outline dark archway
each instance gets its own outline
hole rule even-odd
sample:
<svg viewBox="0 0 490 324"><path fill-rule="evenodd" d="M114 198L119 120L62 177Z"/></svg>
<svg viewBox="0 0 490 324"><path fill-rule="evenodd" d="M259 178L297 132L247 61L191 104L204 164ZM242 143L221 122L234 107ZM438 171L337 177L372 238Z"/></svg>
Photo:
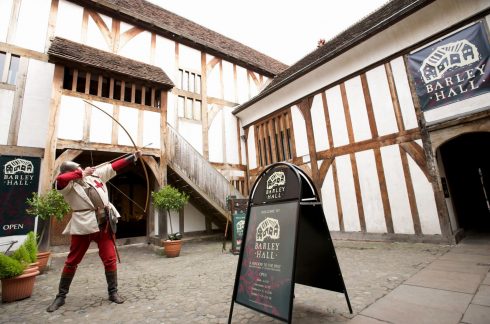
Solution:
<svg viewBox="0 0 490 324"><path fill-rule="evenodd" d="M490 196L490 133L486 132L477 132L473 133L467 133L454 138L440 146L440 155L444 168L451 198L453 203L456 216L460 227L466 231L490 233L490 211L488 203Z"/></svg>

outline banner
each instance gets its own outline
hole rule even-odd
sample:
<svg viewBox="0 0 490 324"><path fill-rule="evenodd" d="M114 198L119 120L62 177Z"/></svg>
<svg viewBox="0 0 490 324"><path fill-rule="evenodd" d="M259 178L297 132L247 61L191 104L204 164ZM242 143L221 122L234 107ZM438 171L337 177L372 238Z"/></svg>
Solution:
<svg viewBox="0 0 490 324"><path fill-rule="evenodd" d="M480 22L471 26L426 47L408 56L409 71L413 78L422 111L426 111L488 92L490 88L490 68L489 64L490 52L488 37L482 22Z"/></svg>
<svg viewBox="0 0 490 324"><path fill-rule="evenodd" d="M24 235L34 230L35 218L26 213L26 199L31 197L33 192L38 191L41 158L34 157L0 156L1 181L0 186L0 237L16 235Z"/></svg>

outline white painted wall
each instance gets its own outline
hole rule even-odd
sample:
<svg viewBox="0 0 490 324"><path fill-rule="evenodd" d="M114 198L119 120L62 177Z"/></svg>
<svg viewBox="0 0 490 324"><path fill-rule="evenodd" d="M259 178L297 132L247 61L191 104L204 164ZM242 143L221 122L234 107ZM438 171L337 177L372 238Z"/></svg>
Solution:
<svg viewBox="0 0 490 324"><path fill-rule="evenodd" d="M27 76L22 108L22 115L19 130L18 145L23 146L44 148L46 145L46 138L48 130L48 121L49 117L52 83L54 71L54 65L46 62L38 61L33 59L29 59Z"/></svg>
<svg viewBox="0 0 490 324"><path fill-rule="evenodd" d="M63 95L61 96L59 114L57 123L58 131L57 137L61 139L76 140L81 140L83 137L83 130L85 111L84 102L79 98Z"/></svg>
<svg viewBox="0 0 490 324"><path fill-rule="evenodd" d="M409 82L403 58L401 57L391 61L391 65L395 84L399 102L404 124L405 130L411 129L418 128L417 118L414 106L410 89Z"/></svg>
<svg viewBox="0 0 490 324"><path fill-rule="evenodd" d="M187 70L195 71L201 74L201 52L185 45L179 44L179 64L178 62L179 67L183 68Z"/></svg>
<svg viewBox="0 0 490 324"><path fill-rule="evenodd" d="M315 138L315 142L316 150L319 151L325 150L329 148L328 135L326 127L326 122L325 117L321 95L315 95L312 105L311 110L312 125Z"/></svg>
<svg viewBox="0 0 490 324"><path fill-rule="evenodd" d="M212 162L223 163L223 140L224 142L222 131L222 116L223 112L220 110L215 117L213 121L208 130L209 157L209 161Z"/></svg>
<svg viewBox="0 0 490 324"><path fill-rule="evenodd" d="M346 81L345 84L347 100L349 105L350 115L353 130L354 138L356 142L370 139L372 138L366 106L364 93L360 77L355 77L351 79Z"/></svg>
<svg viewBox="0 0 490 324"><path fill-rule="evenodd" d="M58 12L56 24L55 36L61 37L67 39L78 42L81 42L81 32L83 16L83 8L73 3L69 2L65 0L60 0L58 7Z"/></svg>
<svg viewBox="0 0 490 324"><path fill-rule="evenodd" d="M413 222L408 197L400 153L398 145L384 146L381 149L382 162L384 170L389 200L391 209L394 231L396 234L414 234Z"/></svg>
<svg viewBox="0 0 490 324"><path fill-rule="evenodd" d="M237 82L238 100L241 104L242 103L246 101L250 98L249 85L247 75L247 70L242 67L238 66L237 67Z"/></svg>
<svg viewBox="0 0 490 324"><path fill-rule="evenodd" d="M112 45L109 40L106 39L101 29L97 25L94 19L89 15L88 19L86 39L86 45L108 52L112 52ZM110 33L112 26L112 18L102 14L99 14L105 24L105 26Z"/></svg>
<svg viewBox="0 0 490 324"><path fill-rule="evenodd" d="M203 231L206 229L205 224L205 216L190 203L185 206L184 211L184 232L188 232Z"/></svg>
<svg viewBox="0 0 490 324"><path fill-rule="evenodd" d="M333 143L335 147L341 146L349 144L349 140L348 135L344 110L341 94L339 85L331 88L326 91L327 104L331 127L332 131Z"/></svg>
<svg viewBox="0 0 490 324"><path fill-rule="evenodd" d="M132 139L136 139L138 132L138 122L139 118L138 113L139 110L135 108L120 106L119 109L119 116L118 120L126 129L129 133ZM131 140L128 136L126 132L119 127L117 143L120 145L133 146Z"/></svg>
<svg viewBox="0 0 490 324"><path fill-rule="evenodd" d="M357 232L361 230L357 205L356 194L353 177L352 166L349 155L345 155L336 157L336 162L340 197L342 209L345 232Z"/></svg>
<svg viewBox="0 0 490 324"><path fill-rule="evenodd" d="M388 83L385 69L383 65L377 67L374 69L367 72L366 75L368 82L369 89L372 101L373 111L379 136L396 133L399 131L397 125L393 106Z"/></svg>
<svg viewBox="0 0 490 324"><path fill-rule="evenodd" d="M306 126L303 115L297 106L292 106L291 108L292 126L293 130L296 149L296 153L298 157L309 155L308 143L307 139Z"/></svg>
<svg viewBox="0 0 490 324"><path fill-rule="evenodd" d="M13 44L21 47L40 52L44 52L51 2L50 0L22 0L20 8L15 36L12 40Z"/></svg>
<svg viewBox="0 0 490 324"><path fill-rule="evenodd" d="M333 179L333 169L331 166L328 171L321 190L322 196L322 202L326 220L330 231L339 231L340 229L338 214L338 208L336 200L336 196Z"/></svg>
<svg viewBox="0 0 490 324"><path fill-rule="evenodd" d="M12 111L13 102L15 93L13 90L0 89L0 145L7 145L8 135L10 127L10 123Z"/></svg>
<svg viewBox="0 0 490 324"><path fill-rule="evenodd" d="M142 31L130 40L123 46L119 48L118 54L128 58L148 64L150 63L151 47L151 32L146 31Z"/></svg>
<svg viewBox="0 0 490 324"><path fill-rule="evenodd" d="M179 118L179 134L188 142L202 155L202 125L198 122L187 120L183 118Z"/></svg>
<svg viewBox="0 0 490 324"><path fill-rule="evenodd" d="M238 139L237 122L236 118L232 113L234 108L230 107L224 107L223 112L225 132L226 150L226 163L239 164Z"/></svg>
<svg viewBox="0 0 490 324"><path fill-rule="evenodd" d="M378 233L385 233L387 232L381 193L377 171L374 153L372 150L359 152L355 154L358 171L359 180L362 199L367 232Z"/></svg>
<svg viewBox="0 0 490 324"><path fill-rule="evenodd" d="M90 138L89 136L91 142L100 143L110 144L112 137L112 130L113 120L99 110L93 107L90 107L91 111L90 132ZM110 115L113 116L113 105L108 103L102 102L97 102L96 105Z"/></svg>
<svg viewBox="0 0 490 324"><path fill-rule="evenodd" d="M257 166L257 155L255 143L255 128L253 127L249 127L248 131L249 131L247 139L248 155L248 161L249 169L255 169Z"/></svg>
<svg viewBox="0 0 490 324"><path fill-rule="evenodd" d="M235 93L235 86L234 77L233 64L230 63L226 61L223 61L223 77L224 95L224 99L228 101L235 102L236 102Z"/></svg>
<svg viewBox="0 0 490 324"><path fill-rule="evenodd" d="M161 68L174 83L177 84L177 79L175 55L175 42L165 38L158 35L156 37L155 54L154 65Z"/></svg>
<svg viewBox="0 0 490 324"><path fill-rule="evenodd" d="M417 207L419 213L419 217L423 234L441 234L441 231L435 199L434 192L431 184L423 172L410 156L408 156L409 167L412 179Z"/></svg>
<svg viewBox="0 0 490 324"><path fill-rule="evenodd" d="M6 42L7 40L7 35L10 24L10 19L11 13L13 6L13 0L3 0L1 1L0 2L0 42Z"/></svg>
<svg viewBox="0 0 490 324"><path fill-rule="evenodd" d="M161 126L160 113L151 111L143 111L144 117L143 123L144 121L143 131L144 129L143 137L143 141L142 146L146 146L150 143L153 143L147 147L152 148L160 148L160 136Z"/></svg>
<svg viewBox="0 0 490 324"><path fill-rule="evenodd" d="M208 96L217 98L221 98L222 97L221 92L221 86L220 82L221 78L220 73L220 65L221 64L217 63L210 70L208 66L207 75L207 92ZM206 55L208 65L214 58L214 56L208 55Z"/></svg>

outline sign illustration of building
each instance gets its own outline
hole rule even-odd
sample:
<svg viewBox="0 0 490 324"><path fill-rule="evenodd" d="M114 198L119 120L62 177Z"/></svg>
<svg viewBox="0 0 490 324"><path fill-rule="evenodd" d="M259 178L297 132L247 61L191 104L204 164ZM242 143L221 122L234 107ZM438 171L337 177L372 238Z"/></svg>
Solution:
<svg viewBox="0 0 490 324"><path fill-rule="evenodd" d="M280 186L285 185L286 181L284 172L280 171L282 172L275 172L271 175L267 181L267 189L272 189L277 186Z"/></svg>
<svg viewBox="0 0 490 324"><path fill-rule="evenodd" d="M256 233L256 241L258 242L262 242L268 237L271 239L276 240L280 238L280 227L279 222L277 219L271 218L266 218L258 225Z"/></svg>
<svg viewBox="0 0 490 324"><path fill-rule="evenodd" d="M30 174L34 173L34 168L32 162L30 161L18 158L14 160L10 161L4 165L4 173L7 174L15 174L21 172L26 173L30 173Z"/></svg>

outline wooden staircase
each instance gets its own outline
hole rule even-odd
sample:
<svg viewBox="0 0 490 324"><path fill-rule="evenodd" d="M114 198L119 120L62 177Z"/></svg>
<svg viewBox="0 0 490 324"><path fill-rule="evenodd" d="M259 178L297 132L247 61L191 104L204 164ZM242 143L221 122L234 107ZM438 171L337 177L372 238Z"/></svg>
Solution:
<svg viewBox="0 0 490 324"><path fill-rule="evenodd" d="M212 222L220 228L224 229L227 221L231 221L231 217L230 212L227 207L227 197L234 196L237 198L244 198L242 194L218 171L207 161L203 157L197 150L181 136L169 125L167 125L167 137L166 141L167 155L167 182L190 196L190 201L200 212L206 216L207 220Z"/></svg>

